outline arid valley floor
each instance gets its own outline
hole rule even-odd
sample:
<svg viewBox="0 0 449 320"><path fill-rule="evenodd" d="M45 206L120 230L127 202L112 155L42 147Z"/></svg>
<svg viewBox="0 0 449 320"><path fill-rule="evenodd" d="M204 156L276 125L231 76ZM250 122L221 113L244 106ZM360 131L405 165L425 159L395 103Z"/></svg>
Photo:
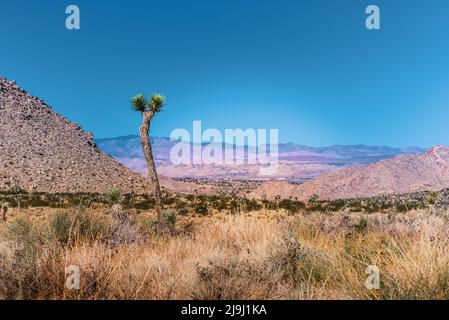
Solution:
<svg viewBox="0 0 449 320"><path fill-rule="evenodd" d="M186 205L181 214L165 216L167 228L158 228L154 223L154 214L151 209L137 209L110 203L106 196L104 203L53 204L49 207L34 207L24 202L21 207L9 208L6 222L0 223L0 298L15 299L445 299L449 298L449 212L442 207L437 208L424 202L413 209L404 210L397 200L386 204L382 212L372 212L366 209L366 204L346 202L339 211L331 212L332 204L313 199L299 208L293 204L264 203L256 210L241 204L236 206L224 200L227 209L204 211L193 204L203 200L208 209L217 206L216 199L179 199L170 205L180 208L182 202ZM81 290L67 290L65 286L65 267L69 265L79 266L81 271ZM381 284L379 290L368 290L364 284L368 275L364 272L370 264L379 267ZM432 193L428 201L434 203ZM125 219L120 213L127 212Z"/></svg>

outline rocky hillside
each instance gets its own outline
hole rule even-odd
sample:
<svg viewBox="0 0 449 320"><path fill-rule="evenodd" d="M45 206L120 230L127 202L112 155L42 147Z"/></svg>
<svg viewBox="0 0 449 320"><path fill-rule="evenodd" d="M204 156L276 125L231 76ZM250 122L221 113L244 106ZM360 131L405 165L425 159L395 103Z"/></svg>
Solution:
<svg viewBox="0 0 449 320"><path fill-rule="evenodd" d="M13 82L0 78L0 189L7 189L18 186L28 191L57 192L104 192L118 187L124 191L134 191L139 192L144 190L145 181L139 174L132 172L98 149L93 140L93 135L85 132L76 124L56 113L42 101L28 94Z"/></svg>
<svg viewBox="0 0 449 320"><path fill-rule="evenodd" d="M449 147L437 146L423 153L411 155L402 155L370 165L344 169L320 177L312 181L299 185L295 185L284 182L266 182L253 191L249 196L273 198L278 195L282 198L296 198L300 200L306 200L315 194L324 199L337 199L361 197L368 197L387 194L400 193L405 193L429 190L437 191L449 187Z"/></svg>

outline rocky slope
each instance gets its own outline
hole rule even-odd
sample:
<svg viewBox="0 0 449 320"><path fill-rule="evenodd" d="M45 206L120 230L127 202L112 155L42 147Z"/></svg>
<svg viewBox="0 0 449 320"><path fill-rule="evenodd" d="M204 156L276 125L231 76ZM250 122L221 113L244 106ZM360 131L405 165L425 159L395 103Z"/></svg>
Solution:
<svg viewBox="0 0 449 320"><path fill-rule="evenodd" d="M387 194L417 192L417 191L432 190L436 191L449 187L449 147L437 146L423 153L410 155L402 155L370 165L343 169L320 177L300 185L295 185L285 182L269 182L262 184L248 196L274 198L278 195L282 198L296 198L300 200L306 200L315 194L324 199L338 199L360 197L368 197Z"/></svg>
<svg viewBox="0 0 449 320"><path fill-rule="evenodd" d="M114 188L119 188L125 191L133 191L140 192L144 190L145 180L138 174L131 171L98 149L93 140L93 135L85 132L76 124L56 113L42 101L28 94L13 82L0 78L0 189L8 189L14 186L18 186L28 191L57 192L105 192Z"/></svg>

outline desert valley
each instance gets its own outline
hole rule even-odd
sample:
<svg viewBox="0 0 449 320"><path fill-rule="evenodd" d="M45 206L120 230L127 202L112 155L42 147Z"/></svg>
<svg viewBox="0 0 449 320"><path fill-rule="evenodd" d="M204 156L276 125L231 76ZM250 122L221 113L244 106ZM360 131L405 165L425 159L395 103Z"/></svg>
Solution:
<svg viewBox="0 0 449 320"><path fill-rule="evenodd" d="M156 205L139 136L99 139L55 111L42 100L29 94L14 82L0 77L0 299L321 299L449 299L449 146L399 148L358 145L352 146L310 147L289 143L279 145L279 169L273 178L259 178L257 165L207 165L177 166L170 163L169 155L173 142L166 138L150 138L162 190L163 213L157 218ZM81 274L80 289L70 291L66 285L66 266L79 266ZM365 283L370 265L380 269L380 286L370 287Z"/></svg>

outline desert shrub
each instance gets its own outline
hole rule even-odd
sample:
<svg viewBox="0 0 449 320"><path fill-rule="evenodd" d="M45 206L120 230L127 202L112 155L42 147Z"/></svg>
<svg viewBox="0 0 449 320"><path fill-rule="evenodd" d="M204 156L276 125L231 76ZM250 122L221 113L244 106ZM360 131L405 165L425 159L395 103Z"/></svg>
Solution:
<svg viewBox="0 0 449 320"><path fill-rule="evenodd" d="M72 233L72 226L74 222L67 212L62 211L55 214L51 219L48 226L48 236L53 240L55 240L61 244L66 244L68 243Z"/></svg>
<svg viewBox="0 0 449 320"><path fill-rule="evenodd" d="M197 214L203 215L207 215L209 214L209 210L207 204L207 203L201 201L194 204L194 212Z"/></svg>
<svg viewBox="0 0 449 320"><path fill-rule="evenodd" d="M229 203L229 209L232 214L235 214L239 212L240 210L240 206L237 200L233 198Z"/></svg>
<svg viewBox="0 0 449 320"><path fill-rule="evenodd" d="M153 234L168 234L172 235L176 234L177 211L173 209L164 209L161 213L161 220L155 217L152 217L144 221L144 228L149 232Z"/></svg>
<svg viewBox="0 0 449 320"><path fill-rule="evenodd" d="M115 214L112 226L111 231L110 237L106 239L108 244L113 247L117 247L119 245L128 245L137 243L142 244L146 241L145 225L150 226L146 224L137 223L129 216L125 210L120 212L119 214Z"/></svg>
<svg viewBox="0 0 449 320"><path fill-rule="evenodd" d="M350 210L351 212L356 213L363 212L364 210L364 209L360 204L356 204L352 206L351 205Z"/></svg>
<svg viewBox="0 0 449 320"><path fill-rule="evenodd" d="M159 219L151 217L153 218L150 218L145 221L145 225L149 227L151 231L152 230L156 227L157 223L158 225L158 220Z"/></svg>
<svg viewBox="0 0 449 320"><path fill-rule="evenodd" d="M258 211L262 209L262 205L257 201L253 199L249 200L246 200L245 207L247 208L245 208L247 212L256 211Z"/></svg>
<svg viewBox="0 0 449 320"><path fill-rule="evenodd" d="M356 232L361 233L365 232L367 230L368 226L368 222L366 218L365 217L361 217L358 222L358 223L353 226L356 231Z"/></svg>
<svg viewBox="0 0 449 320"><path fill-rule="evenodd" d="M259 297L263 297L268 298L273 294L276 288L275 279L270 272L269 266L264 263L260 264L254 263L250 261L241 261L221 259L210 260L205 266L201 265L197 266L196 271L198 279L198 284L193 288L192 298L202 300L226 300L249 299L257 292ZM256 287L262 287L262 290Z"/></svg>
<svg viewBox="0 0 449 320"><path fill-rule="evenodd" d="M130 208L134 208L135 195L132 191L131 193L127 193L122 195L122 198L121 203L126 206Z"/></svg>
<svg viewBox="0 0 449 320"><path fill-rule="evenodd" d="M305 208L305 203L288 199L282 199L279 204L279 208L284 209L290 213L297 213L301 210Z"/></svg>
<svg viewBox="0 0 449 320"><path fill-rule="evenodd" d="M155 199L146 195L142 195L144 196L141 196L137 199L135 199L135 202L133 206L134 209L143 210L149 210L154 208L155 206Z"/></svg>
<svg viewBox="0 0 449 320"><path fill-rule="evenodd" d="M326 206L326 209L329 211L335 212L340 211L346 207L346 201L341 199L337 199L339 200L333 200L328 202Z"/></svg>
<svg viewBox="0 0 449 320"><path fill-rule="evenodd" d="M178 213L180 215L188 215L189 213L189 209L187 205L182 202L179 202L175 207L175 209Z"/></svg>
<svg viewBox="0 0 449 320"><path fill-rule="evenodd" d="M221 196L213 199L211 203L211 207L219 211L223 211L227 209L228 205L228 200L226 197L222 196Z"/></svg>
<svg viewBox="0 0 449 320"><path fill-rule="evenodd" d="M321 212L321 211L325 212L324 208L322 203L312 203L314 204L308 203L306 207L306 211L311 212Z"/></svg>
<svg viewBox="0 0 449 320"><path fill-rule="evenodd" d="M434 268L431 274L425 272L421 272L417 275L415 270L407 277L403 277L393 272L386 275L386 281L382 281L382 285L378 298L388 300L392 299L397 300L449 300L449 267L439 265ZM411 261L407 261L407 263L411 263ZM421 264L420 267L424 267Z"/></svg>
<svg viewBox="0 0 449 320"><path fill-rule="evenodd" d="M278 203L270 201L265 199L266 200L262 200L262 203L265 209L270 210L277 210L279 208Z"/></svg>
<svg viewBox="0 0 449 320"><path fill-rule="evenodd" d="M19 216L8 226L7 231L8 239L12 241L17 244L21 247L26 248L31 248L36 246L40 241L40 235L29 218L25 216Z"/></svg>
<svg viewBox="0 0 449 320"><path fill-rule="evenodd" d="M432 191L428 193L427 198L426 200L429 205L434 205L436 202L437 197L437 193Z"/></svg>
<svg viewBox="0 0 449 320"><path fill-rule="evenodd" d="M7 200L10 204L11 208L14 208L23 207L22 205L22 201L23 195L19 194L21 195L15 196L11 196L7 198Z"/></svg>
<svg viewBox="0 0 449 320"><path fill-rule="evenodd" d="M122 192L118 189L114 189L109 191L106 193L106 198L107 200L111 205L119 203L122 197Z"/></svg>
<svg viewBox="0 0 449 320"><path fill-rule="evenodd" d="M388 202L384 201L380 204L380 208L383 212L383 210L387 210L387 209L391 208L391 206Z"/></svg>
<svg viewBox="0 0 449 320"><path fill-rule="evenodd" d="M24 195L28 193L21 187L17 185L14 185L16 186L12 186L9 190L8 193L11 194L22 194Z"/></svg>
<svg viewBox="0 0 449 320"><path fill-rule="evenodd" d="M314 194L310 196L308 200L308 203L313 203L311 204L318 202L319 200L319 196L316 194Z"/></svg>
<svg viewBox="0 0 449 320"><path fill-rule="evenodd" d="M211 243L207 249L206 255L195 267L196 280L192 285L190 295L192 299L219 300L275 299L287 296L286 292L294 287L297 264L297 254L298 246L287 241L277 229L273 230L273 234L265 233L259 228L263 226L246 226L239 217L233 219L237 219L235 225L228 229L229 222L217 230L212 231L220 239L218 243ZM217 249L220 254L210 254ZM276 228L272 223L269 228ZM257 245L250 243L256 241ZM254 229L260 229L259 233Z"/></svg>
<svg viewBox="0 0 449 320"><path fill-rule="evenodd" d="M104 218L83 212L84 211L60 211L53 216L46 227L45 232L46 238L51 241L55 241L62 245L72 245L77 241L86 242L93 242L91 241L106 239L110 234L111 225Z"/></svg>
<svg viewBox="0 0 449 320"><path fill-rule="evenodd" d="M403 203L400 203L396 204L396 210L399 212L403 212L403 213L408 211L409 209L407 205Z"/></svg>
<svg viewBox="0 0 449 320"><path fill-rule="evenodd" d="M270 200L264 198L260 200L260 201L262 205L263 210L269 209L272 204Z"/></svg>
<svg viewBox="0 0 449 320"><path fill-rule="evenodd" d="M175 197L164 197L163 200L163 204L167 206L171 206L175 204L177 202L177 198Z"/></svg>
<svg viewBox="0 0 449 320"><path fill-rule="evenodd" d="M10 244L8 251L0 250L0 296L9 299L36 299L39 295L39 288L49 284L40 276L43 271L43 265L45 259L41 259L44 251L42 245L40 234L40 230L25 216L19 216L7 227L6 239Z"/></svg>
<svg viewBox="0 0 449 320"><path fill-rule="evenodd" d="M298 251L292 261L296 262L295 269L291 269L295 272L295 280L299 283L303 283L309 281L313 281L314 283L318 283L326 281L331 276L332 272L333 266L332 262L325 252L315 248L309 248L304 246L304 247L298 249Z"/></svg>
<svg viewBox="0 0 449 320"><path fill-rule="evenodd" d="M84 195L80 193L75 193L71 194L66 194L64 195L65 201L67 205L64 207L68 208L73 207L77 207L81 205L83 200L84 200Z"/></svg>
<svg viewBox="0 0 449 320"><path fill-rule="evenodd" d="M165 209L164 211L163 209L162 216L163 222L170 226L175 227L177 219L177 214L176 210L172 209Z"/></svg>
<svg viewBox="0 0 449 320"><path fill-rule="evenodd" d="M209 200L209 196L207 195L202 194L199 194L196 196L196 200L200 202L207 202Z"/></svg>
<svg viewBox="0 0 449 320"><path fill-rule="evenodd" d="M39 194L32 194L30 199L29 202L29 206L34 207L49 207L50 205L49 201Z"/></svg>

